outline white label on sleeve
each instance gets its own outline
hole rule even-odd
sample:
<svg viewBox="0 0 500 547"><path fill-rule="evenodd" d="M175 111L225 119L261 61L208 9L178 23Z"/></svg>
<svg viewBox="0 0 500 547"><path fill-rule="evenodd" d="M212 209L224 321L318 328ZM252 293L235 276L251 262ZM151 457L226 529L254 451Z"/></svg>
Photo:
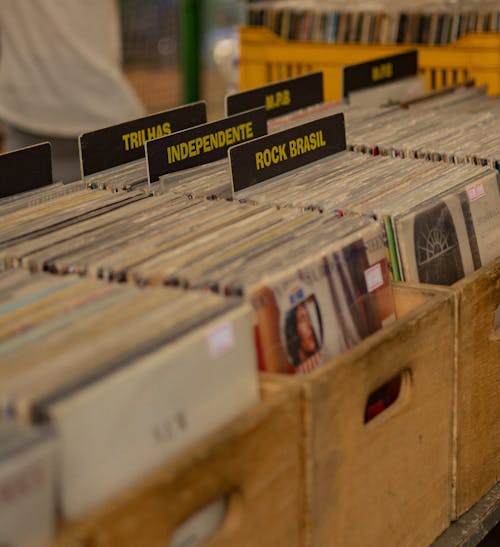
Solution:
<svg viewBox="0 0 500 547"><path fill-rule="evenodd" d="M225 323L218 326L208 333L208 339L209 353L212 358L217 358L223 355L232 349L235 344L233 327L232 323Z"/></svg>
<svg viewBox="0 0 500 547"><path fill-rule="evenodd" d="M474 187L467 189L467 194L470 202L472 202L485 196L486 194L483 184L479 184Z"/></svg>
<svg viewBox="0 0 500 547"><path fill-rule="evenodd" d="M368 292L371 292L384 285L384 282L380 263L376 263L376 264L369 268L364 271L365 282L366 282Z"/></svg>

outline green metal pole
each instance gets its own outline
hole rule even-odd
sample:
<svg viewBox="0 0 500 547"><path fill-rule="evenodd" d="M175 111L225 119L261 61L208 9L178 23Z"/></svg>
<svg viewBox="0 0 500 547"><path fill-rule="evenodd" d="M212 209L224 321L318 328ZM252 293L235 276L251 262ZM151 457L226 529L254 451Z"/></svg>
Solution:
<svg viewBox="0 0 500 547"><path fill-rule="evenodd" d="M180 56L183 86L183 94L184 102L193 102L200 99L201 46L200 48L201 36L201 0L180 0Z"/></svg>

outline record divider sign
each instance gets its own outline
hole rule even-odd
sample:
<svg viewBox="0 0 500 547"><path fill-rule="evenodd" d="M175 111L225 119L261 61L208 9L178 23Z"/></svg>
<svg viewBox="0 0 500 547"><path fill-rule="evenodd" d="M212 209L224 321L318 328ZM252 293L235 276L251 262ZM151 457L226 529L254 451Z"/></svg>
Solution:
<svg viewBox="0 0 500 547"><path fill-rule="evenodd" d="M262 137L230 148L229 153L233 191L233 199L236 192L319 160L346 150L346 139L344 113L329 116Z"/></svg>
<svg viewBox="0 0 500 547"><path fill-rule="evenodd" d="M230 146L250 140L267 134L267 118L264 106L255 109L181 131L171 135L149 141L145 143L149 184L158 181L161 176L206 164L226 158Z"/></svg>
<svg viewBox="0 0 500 547"><path fill-rule="evenodd" d="M266 108L267 115L269 119L280 116L320 103L324 102L323 72L315 72L306 75L288 79L245 91L225 96L225 103L226 115L231 115L262 106Z"/></svg>
<svg viewBox="0 0 500 547"><path fill-rule="evenodd" d="M200 101L133 120L82 134L79 138L79 143L82 178L116 167L130 163L144 158L145 152L144 145L146 141L199 125L207 122L206 105L205 101Z"/></svg>
<svg viewBox="0 0 500 547"><path fill-rule="evenodd" d="M400 54L374 59L374 60L344 67L342 73L342 82L343 98L347 100L350 93L361 90L380 86L409 77L418 75L418 50L412 50Z"/></svg>
<svg viewBox="0 0 500 547"><path fill-rule="evenodd" d="M0 155L0 198L9 196L43 187L52 184L53 180L52 175L52 168L51 145L47 142L42 143L5 153Z"/></svg>

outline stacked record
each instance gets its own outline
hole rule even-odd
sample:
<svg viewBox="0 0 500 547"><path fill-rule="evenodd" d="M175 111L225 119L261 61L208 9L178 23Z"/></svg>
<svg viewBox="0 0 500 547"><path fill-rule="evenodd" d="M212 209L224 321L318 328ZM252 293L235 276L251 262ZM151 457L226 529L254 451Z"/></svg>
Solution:
<svg viewBox="0 0 500 547"><path fill-rule="evenodd" d="M363 119L358 116L350 122L347 115L349 142L352 149L375 154L420 158L457 164L468 163L500 168L500 136L497 119L500 114L500 100L496 97L485 96L482 90L468 89L459 90L410 104L405 109L393 108L382 113L374 111Z"/></svg>
<svg viewBox="0 0 500 547"><path fill-rule="evenodd" d="M72 218L69 210L63 209L61 218L36 214L26 215L21 219L7 215L0 231L2 263L58 273L78 273L117 281L130 280L140 284L161 284L201 290L209 289L222 294L242 296L255 302L254 295L270 283L283 318L290 310L289 291L298 293L292 299L295 304L316 293L319 307L324 306L324 351L314 361L314 366L331 358L381 326L383 321L392 317L392 303L381 227L365 217L340 219L335 215L324 216L292 207L280 209L265 204L257 205L221 200L194 200L173 193L139 199L118 208L116 199L132 198L133 194L103 194L114 206L103 214L84 215L77 203ZM263 368L294 371L302 362L286 357L285 352L278 358L260 363ZM377 269L378 281L375 286L367 286L363 273L374 265ZM344 325L341 336L335 328L327 329L327 325L339 321ZM314 275L321 276L319 288L313 283ZM14 235L21 225L23 237ZM362 241L371 243L355 251ZM366 159L364 155L351 154L356 158ZM323 338L317 333L318 348ZM313 367L310 361L304 370ZM74 221L64 222L67 216ZM312 275L305 271L321 272Z"/></svg>
<svg viewBox="0 0 500 547"><path fill-rule="evenodd" d="M347 143L350 150L376 155L444 161L455 164L467 163L500 168L500 136L497 126L497 121L500 114L500 101L498 97L486 95L484 88L460 87L423 96L417 100L402 104L384 108L350 106L337 103L322 103L269 120L269 132L277 132L310 121L341 112L345 114Z"/></svg>
<svg viewBox="0 0 500 547"><path fill-rule="evenodd" d="M43 187L20 193L16 193L11 195L0 198L0 215L2 216L6 214L45 203L72 194L75 199L88 194L87 185L82 181L76 181L68 184L58 183L51 184Z"/></svg>
<svg viewBox="0 0 500 547"><path fill-rule="evenodd" d="M82 279L76 276L60 277L42 273L32 274L24 270L13 270L0 275L0 288L3 303L0 327L2 366L0 374L4 417L27 413L26 419L33 418L30 414L37 402L54 396L85 380L89 382L96 374L104 375L117 367L130 363L213 318L235 307L238 303L231 299L218 298L210 294L172 290L157 290L143 291L133 286L103 283L90 279ZM27 402L17 405L17 400Z"/></svg>
<svg viewBox="0 0 500 547"><path fill-rule="evenodd" d="M132 191L147 188L148 184L147 169L146 162L142 159L130 163L112 168L108 170L85 177L85 183L88 188L106 190L113 192L126 191Z"/></svg>
<svg viewBox="0 0 500 547"><path fill-rule="evenodd" d="M111 212L148 197L145 193L139 191L123 194L114 194L102 191L92 191L85 188L77 191L45 201L46 200L32 202L30 197L26 197L27 203L24 199L14 200L7 198L0 201L0 220L1 244L1 269L7 269L17 264L10 260L11 255L5 250L14 245L45 236L50 242L52 233L65 228L69 229L73 226L83 224L92 227L92 220L97 221ZM51 188L47 187L42 193L50 193Z"/></svg>
<svg viewBox="0 0 500 547"><path fill-rule="evenodd" d="M231 148L231 178L225 161L218 162L205 169L201 167L162 177L160 185L166 190L194 197L213 196L225 197L235 188L234 199L255 204L266 204L280 207L282 211L293 208L345 215L365 215L373 217L383 224L391 255L391 262L395 279L450 284L499 256L500 204L498 172L493 169L474 165L424 161L358 154L346 151L337 153L345 139L342 115L329 116L300 125L294 125L302 118L289 116L285 123L292 128ZM276 169L281 164L289 164L292 158L286 156L286 150L302 157L312 156L318 141L312 140L310 127L322 127L325 136L336 123L339 129L323 143L326 156L296 169L287 169L281 174ZM454 268L441 267L434 257L447 255L447 249L455 249ZM374 119L379 125L379 132L383 132L382 120L398 110L379 110L373 111ZM251 170L242 188L235 180L242 170ZM311 109L306 115L317 119L328 107L321 106L314 113ZM404 220L414 217L421 220L411 221L413 227L410 231L403 229ZM356 120L362 119L357 109L349 109L348 115L354 111ZM289 136L304 132L297 147L298 140ZM490 116L487 107L484 116ZM259 174L268 171L269 176Z"/></svg>
<svg viewBox="0 0 500 547"><path fill-rule="evenodd" d="M0 352L2 365L0 373L1 424L50 425L57 435L58 453L56 472L58 488L57 502L66 518L78 517L183 449L240 413L258 400L258 390L252 309L238 299L223 298L206 292L158 288L143 290L135 286L106 283L97 280L30 272L19 269L0 274ZM3 470L0 452L0 479Z"/></svg>
<svg viewBox="0 0 500 547"><path fill-rule="evenodd" d="M0 527L2 538L6 545L49 545L56 531L55 464L55 447L54 436L48 428L31 428L11 423L0 423L0 490L3 494L2 507L0 514Z"/></svg>
<svg viewBox="0 0 500 547"><path fill-rule="evenodd" d="M342 0L292 0L258 1L246 2L247 24L267 27L284 39L332 43L397 44L414 44L445 45L453 42L469 32L500 31L500 10L497 1L477 1L471 0L459 3L440 0L416 0L410 4L406 1L382 0L377 1L359 0L349 2L348 6Z"/></svg>
<svg viewBox="0 0 500 547"><path fill-rule="evenodd" d="M355 152L341 152L282 175L273 177L238 192L236 197L258 203L269 203L319 209L325 212L371 215L384 225L395 279L443 284L450 284L500 256L500 187L498 171L489 167L481 167L464 162L460 163L435 162L366 155L357 158ZM287 130L271 136L286 139ZM494 165L492 157L486 164ZM376 120L381 125L382 114Z"/></svg>

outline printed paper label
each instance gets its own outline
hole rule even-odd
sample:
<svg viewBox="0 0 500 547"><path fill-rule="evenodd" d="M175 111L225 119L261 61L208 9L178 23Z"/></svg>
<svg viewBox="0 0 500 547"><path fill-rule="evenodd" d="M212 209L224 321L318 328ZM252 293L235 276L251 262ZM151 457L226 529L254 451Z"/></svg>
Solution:
<svg viewBox="0 0 500 547"><path fill-rule="evenodd" d="M371 292L384 285L384 282L381 267L379 262L364 271L364 275L367 287L368 292Z"/></svg>
<svg viewBox="0 0 500 547"><path fill-rule="evenodd" d="M218 358L220 357L229 351L234 347L235 343L233 327L232 323L225 323L212 330L208 335L208 339L209 353L212 358Z"/></svg>
<svg viewBox="0 0 500 547"><path fill-rule="evenodd" d="M485 196L486 194L483 184L478 184L478 185L472 188L467 189L467 194L470 202L476 201L477 200Z"/></svg>

